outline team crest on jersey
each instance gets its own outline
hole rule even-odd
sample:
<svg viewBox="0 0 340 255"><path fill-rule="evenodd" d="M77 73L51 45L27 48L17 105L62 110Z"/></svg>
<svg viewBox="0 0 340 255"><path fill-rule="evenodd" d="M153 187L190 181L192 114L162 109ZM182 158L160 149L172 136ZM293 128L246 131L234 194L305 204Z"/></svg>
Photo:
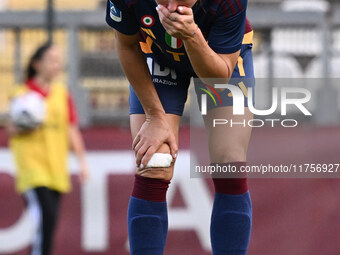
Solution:
<svg viewBox="0 0 340 255"><path fill-rule="evenodd" d="M121 22L122 20L122 13L110 0L110 15L111 19L117 22Z"/></svg>
<svg viewBox="0 0 340 255"><path fill-rule="evenodd" d="M183 45L183 41L179 38L174 37L169 34L166 32L165 34L165 38L166 44L170 47L174 49L178 49L182 47Z"/></svg>
<svg viewBox="0 0 340 255"><path fill-rule="evenodd" d="M147 27L149 27L153 26L155 22L154 18L150 15L146 15L142 17L141 20L142 24Z"/></svg>

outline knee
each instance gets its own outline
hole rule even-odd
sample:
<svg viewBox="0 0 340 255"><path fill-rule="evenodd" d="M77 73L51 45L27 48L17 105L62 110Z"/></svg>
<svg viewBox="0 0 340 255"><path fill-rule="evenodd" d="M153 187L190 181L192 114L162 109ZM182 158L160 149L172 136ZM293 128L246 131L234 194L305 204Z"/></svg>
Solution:
<svg viewBox="0 0 340 255"><path fill-rule="evenodd" d="M159 202L166 201L166 194L171 180L173 176L174 162L169 167L151 168L137 169L137 174L136 172L134 186L132 194L133 197L138 198L145 200ZM169 145L165 144L156 152L161 153L170 153Z"/></svg>
<svg viewBox="0 0 340 255"><path fill-rule="evenodd" d="M168 167L160 168L149 168L138 170L137 171L137 175L148 178L164 180L169 181L172 179L173 175L173 163L172 166Z"/></svg>
<svg viewBox="0 0 340 255"><path fill-rule="evenodd" d="M150 168L138 169L136 174L147 178L157 179L169 181L171 180L173 176L174 162L175 161L173 161L170 167ZM166 153L170 154L170 148L168 144L163 144L159 149L157 152L160 153Z"/></svg>
<svg viewBox="0 0 340 255"><path fill-rule="evenodd" d="M231 162L242 162L246 161L246 153L247 155L246 149L241 148L237 148L233 147L235 148L228 148L215 150L214 154L212 158L213 158L212 162L224 163Z"/></svg>

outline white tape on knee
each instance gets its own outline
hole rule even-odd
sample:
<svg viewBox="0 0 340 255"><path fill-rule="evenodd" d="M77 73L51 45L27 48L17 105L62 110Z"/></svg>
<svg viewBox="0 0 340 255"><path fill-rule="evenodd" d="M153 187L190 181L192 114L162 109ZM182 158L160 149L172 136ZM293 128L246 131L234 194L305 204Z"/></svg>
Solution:
<svg viewBox="0 0 340 255"><path fill-rule="evenodd" d="M166 167L170 167L172 162L172 157L170 154L164 153L154 153L153 155L147 164L145 168L153 168Z"/></svg>

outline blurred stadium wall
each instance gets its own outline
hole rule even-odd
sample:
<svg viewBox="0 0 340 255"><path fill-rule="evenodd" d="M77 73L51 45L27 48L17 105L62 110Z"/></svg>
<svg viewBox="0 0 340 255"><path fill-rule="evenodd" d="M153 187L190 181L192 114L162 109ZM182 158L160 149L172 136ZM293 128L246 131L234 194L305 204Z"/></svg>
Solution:
<svg viewBox="0 0 340 255"><path fill-rule="evenodd" d="M105 0L55 0L55 24L54 41L63 49L65 60L65 71L60 78L67 83L75 99L87 148L91 172L91 181L81 188L76 177L77 169L71 154L70 167L73 176L73 191L64 198L54 254L62 255L77 254L127 254L126 209L133 179L133 155L130 150L131 141L128 126L128 84L120 67L115 51L113 33L104 22ZM340 77L340 5L335 1L309 0L305 1L289 0L249 0L248 16L255 29L254 60L256 76L260 78L301 78ZM272 180L250 180L250 186L253 193L254 219L253 233L249 255L268 254L287 255L317 255L321 254L338 255L340 248L338 240L340 228L339 203L338 198L340 181L334 180L288 180L284 179ZM166 254L197 255L210 255L209 238L209 221L212 198L211 184L209 180L189 179L189 114L186 110L181 131L181 151L175 172L175 177L169 192L169 210L170 229ZM339 163L340 143L339 111L340 107L340 87L336 82L326 86L328 92L315 103L315 107L321 108L319 115L312 118L313 128L295 129L293 133L285 133L281 130L258 129L254 133L249 151L249 160L256 163L269 158L290 157L294 146L294 153L300 160L309 159L311 154L305 155L306 148L317 148L312 155ZM8 109L8 96L13 86L22 83L23 69L32 51L47 38L45 13L47 0L0 0L0 124ZM21 198L14 192L14 164L7 146L7 140L4 130L0 128L0 254L22 255L27 254L27 247L30 240L30 225ZM269 87L257 87L257 102L261 102L261 97ZM277 147L284 137L289 137L293 142ZM321 113L336 107L335 111L326 116Z"/></svg>

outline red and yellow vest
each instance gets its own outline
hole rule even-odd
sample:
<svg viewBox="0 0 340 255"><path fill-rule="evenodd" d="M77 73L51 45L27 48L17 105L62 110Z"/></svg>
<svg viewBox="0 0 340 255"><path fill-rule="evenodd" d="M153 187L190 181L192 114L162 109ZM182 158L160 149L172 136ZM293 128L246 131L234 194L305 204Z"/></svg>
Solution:
<svg viewBox="0 0 340 255"><path fill-rule="evenodd" d="M43 186L61 192L68 192L71 187L69 174L67 170L67 161L69 145L68 142L69 115L68 106L68 93L66 87L60 84L52 84L46 98L46 117L42 126L27 134L20 134L11 138L10 142L10 146L13 153L17 168L16 188L21 193L29 189ZM25 85L19 87L14 93L14 97L29 91L29 87Z"/></svg>

